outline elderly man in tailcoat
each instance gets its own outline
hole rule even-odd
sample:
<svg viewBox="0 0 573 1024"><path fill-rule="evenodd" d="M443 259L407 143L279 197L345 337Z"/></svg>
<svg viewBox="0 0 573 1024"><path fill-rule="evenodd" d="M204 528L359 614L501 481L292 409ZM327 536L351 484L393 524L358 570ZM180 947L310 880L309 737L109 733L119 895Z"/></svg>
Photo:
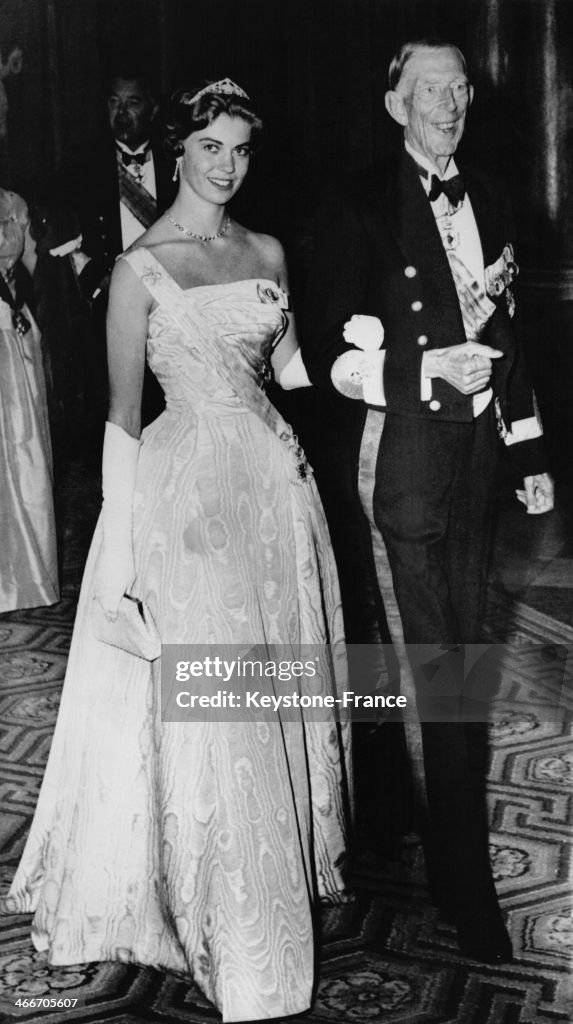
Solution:
<svg viewBox="0 0 573 1024"><path fill-rule="evenodd" d="M484 789L483 723L467 721L463 703L463 645L480 643L496 468L502 438L521 483L516 492L530 514L551 509L554 495L542 445L542 431L513 323L515 263L511 222L505 195L497 183L476 169L459 166L454 158L473 94L462 53L450 43L429 39L404 44L391 62L386 105L389 114L405 131L402 151L383 166L344 180L327 194L317 219L315 265L310 293L314 305L304 358L313 381L364 403L364 422L360 460L360 494L371 525L378 578L405 685L411 680L420 721L425 801L422 836L431 892L442 913L456 924L460 949L477 960L496 963L512 959L511 943L500 913L489 861Z"/></svg>

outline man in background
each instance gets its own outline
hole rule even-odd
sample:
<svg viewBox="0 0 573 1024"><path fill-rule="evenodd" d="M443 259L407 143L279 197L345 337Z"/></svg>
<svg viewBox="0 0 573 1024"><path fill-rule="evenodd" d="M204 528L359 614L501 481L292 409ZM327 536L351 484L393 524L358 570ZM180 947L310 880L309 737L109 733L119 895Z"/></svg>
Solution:
<svg viewBox="0 0 573 1024"><path fill-rule="evenodd" d="M105 345L105 322L109 279L116 257L137 240L168 206L174 196L173 167L154 134L154 122L158 109L157 99L148 77L137 70L124 69L111 76L106 100L110 134L108 139L84 152L80 160L63 174L66 203L74 208L79 218L82 236L82 247L73 257L82 293L90 303L96 327L97 344L90 357L93 394L98 422L103 426L107 412L107 365ZM147 423L164 408L161 390L152 375L147 370L143 401L143 417Z"/></svg>

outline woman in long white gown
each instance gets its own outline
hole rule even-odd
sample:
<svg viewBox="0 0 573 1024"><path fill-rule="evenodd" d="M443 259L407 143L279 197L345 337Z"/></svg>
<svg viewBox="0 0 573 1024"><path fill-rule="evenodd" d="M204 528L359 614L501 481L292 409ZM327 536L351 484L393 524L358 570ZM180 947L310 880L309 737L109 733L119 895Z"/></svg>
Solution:
<svg viewBox="0 0 573 1024"><path fill-rule="evenodd" d="M243 89L226 80L174 95L168 130L177 152L181 186L173 206L116 265L111 288L108 324L111 401L103 461L104 504L85 571L59 719L31 833L8 899L11 911L34 911L33 941L56 964L120 959L188 973L229 1022L283 1016L310 1008L315 980L315 916L319 898L337 898L344 890L347 730L330 711L317 721L300 709L289 722L278 712L264 720L169 722L161 718L160 666L95 640L93 629L94 594L112 621L125 590L144 601L164 643L221 645L297 650L299 644L313 644L322 668L321 691L335 695L346 683L342 620L335 567L324 517L311 472L290 428L267 399L261 384L269 361L283 387L308 384L287 309L285 260L277 240L250 232L231 219L226 207L247 173L258 120ZM140 435L141 386L145 355L166 393L166 411Z"/></svg>
<svg viewBox="0 0 573 1024"><path fill-rule="evenodd" d="M26 202L14 192L0 189L0 612L52 604L59 600L55 519L54 515L52 454L42 350L40 333L24 297L26 273L21 264L33 246L29 231L29 217Z"/></svg>

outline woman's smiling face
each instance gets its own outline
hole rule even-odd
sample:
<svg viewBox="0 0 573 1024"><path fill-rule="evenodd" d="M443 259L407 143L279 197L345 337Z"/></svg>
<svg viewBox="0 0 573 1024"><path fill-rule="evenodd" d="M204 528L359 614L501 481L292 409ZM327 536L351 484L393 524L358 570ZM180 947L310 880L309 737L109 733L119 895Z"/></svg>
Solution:
<svg viewBox="0 0 573 1024"><path fill-rule="evenodd" d="M248 171L251 152L251 126L240 117L231 117L226 114L221 114L204 128L189 135L183 144L183 160L181 168L182 178L196 194L207 201L219 204L226 203L239 189Z"/></svg>

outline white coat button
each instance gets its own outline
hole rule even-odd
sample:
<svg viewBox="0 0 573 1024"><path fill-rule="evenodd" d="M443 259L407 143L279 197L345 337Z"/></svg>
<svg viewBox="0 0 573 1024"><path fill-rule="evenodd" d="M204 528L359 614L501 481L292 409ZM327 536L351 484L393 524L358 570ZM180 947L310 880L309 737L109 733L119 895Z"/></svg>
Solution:
<svg viewBox="0 0 573 1024"><path fill-rule="evenodd" d="M415 300L411 305L411 307L414 312L418 312L422 310L423 306L423 303L419 300Z"/></svg>
<svg viewBox="0 0 573 1024"><path fill-rule="evenodd" d="M429 406L430 410L435 411L439 411L440 407L441 409L441 404L438 400L434 399L435 400L430 401Z"/></svg>
<svg viewBox="0 0 573 1024"><path fill-rule="evenodd" d="M417 339L417 344L420 346L425 346L428 342L428 338L426 335L422 334Z"/></svg>
<svg viewBox="0 0 573 1024"><path fill-rule="evenodd" d="M417 273L416 267L409 265L404 268L404 273L407 278L414 278Z"/></svg>

